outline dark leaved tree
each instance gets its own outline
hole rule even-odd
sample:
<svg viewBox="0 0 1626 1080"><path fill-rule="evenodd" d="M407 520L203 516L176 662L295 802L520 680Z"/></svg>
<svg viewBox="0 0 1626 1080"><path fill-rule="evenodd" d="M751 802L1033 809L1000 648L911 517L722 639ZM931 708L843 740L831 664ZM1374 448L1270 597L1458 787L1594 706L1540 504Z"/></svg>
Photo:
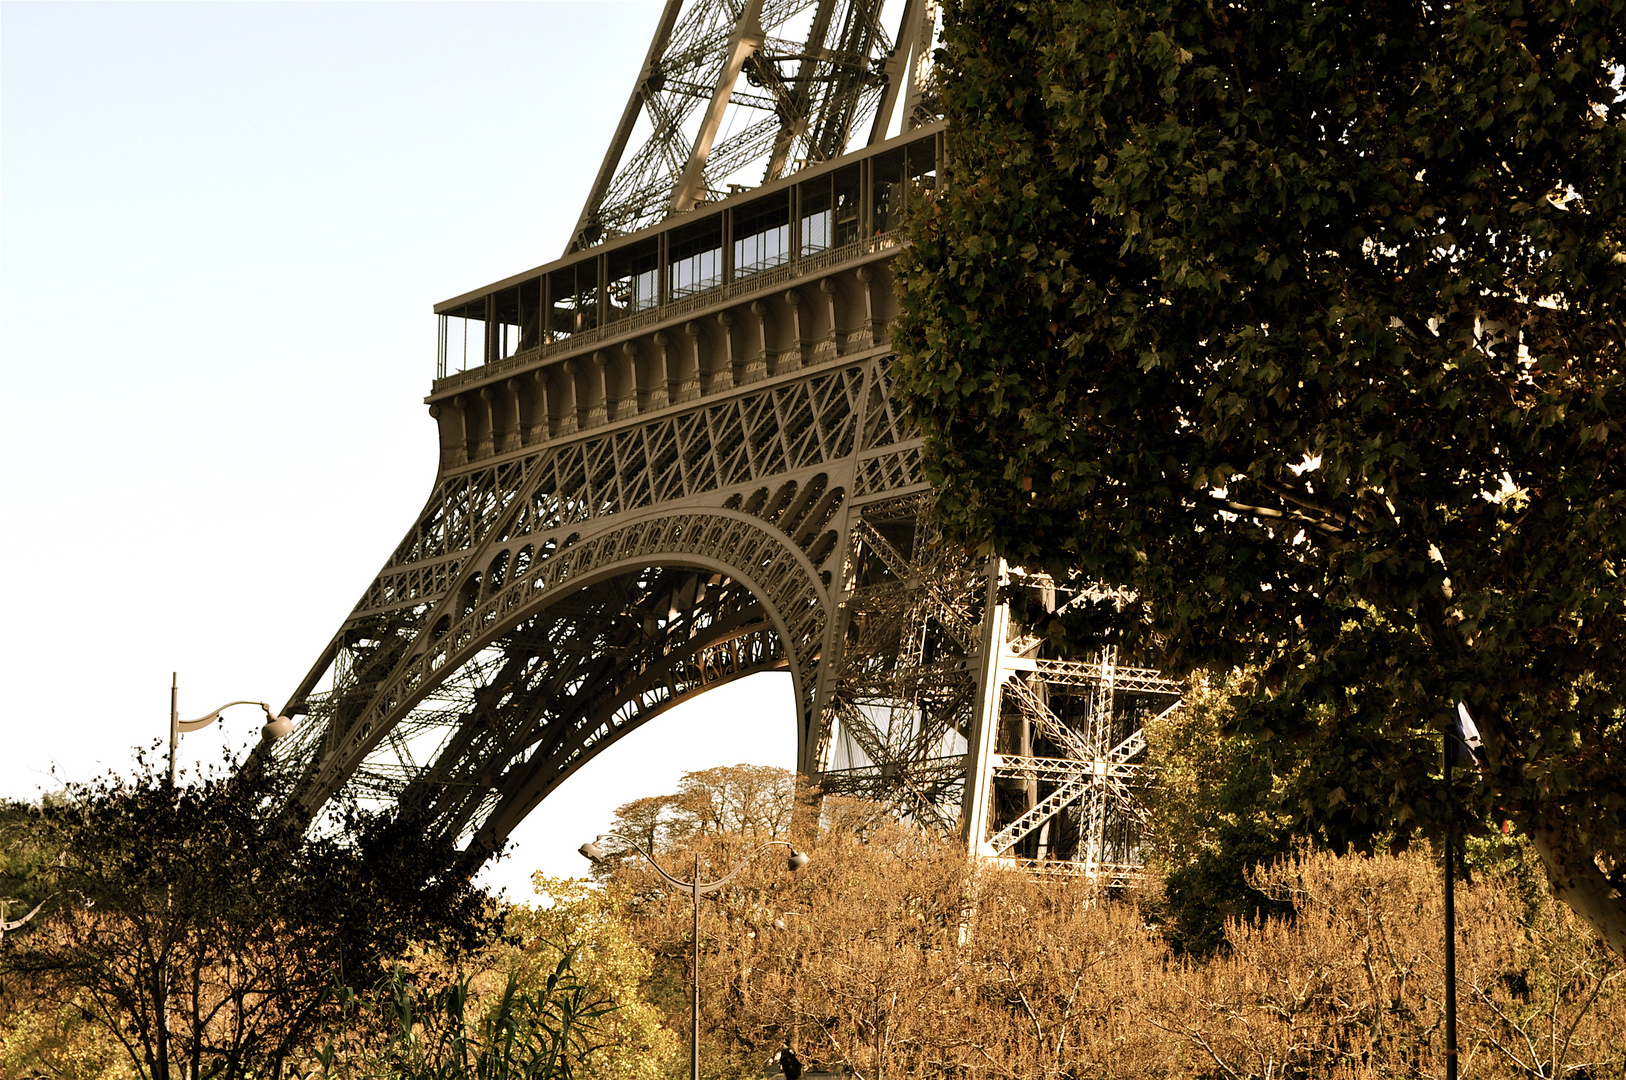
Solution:
<svg viewBox="0 0 1626 1080"><path fill-rule="evenodd" d="M923 426L940 509L953 525L1028 568L1132 589L1134 619L1106 604L1072 608L1054 635L1157 637L1175 668L1250 666L1231 728L1293 760L1282 804L1306 827L1342 843L1439 832L1459 802L1479 824L1506 818L1535 842L1558 895L1626 955L1626 428L1625 111L1620 90L1626 5L1619 0L1542 4L1486 0L1447 5L1293 0L1014 3L965 0L949 5L941 77L951 162L900 263L906 291L899 364L903 392ZM1465 699L1484 732L1489 765L1448 799L1437 777L1441 739L1454 701Z"/></svg>

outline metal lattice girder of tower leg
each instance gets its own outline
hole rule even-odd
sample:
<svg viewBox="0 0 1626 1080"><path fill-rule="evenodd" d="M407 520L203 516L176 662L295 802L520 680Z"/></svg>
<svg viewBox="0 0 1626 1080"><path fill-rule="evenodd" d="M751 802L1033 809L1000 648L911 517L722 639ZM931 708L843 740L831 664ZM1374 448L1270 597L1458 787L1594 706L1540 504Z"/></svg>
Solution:
<svg viewBox="0 0 1626 1080"><path fill-rule="evenodd" d="M527 491L522 487L512 516L486 534L458 583L435 601L353 618L338 647L349 662L328 664L336 678L353 675L324 693L306 691L294 706L309 718L301 737L284 753L302 758L301 797L309 813L345 788L353 795L391 798L453 836L472 835L498 814L500 832L519 819L502 808L541 798L602 747L690 693L754 671L788 669L800 678L816 663L825 605L818 568L784 531L785 517L773 522L731 506L726 495L710 510L620 515L535 532L523 522ZM782 500L780 508L802 517L840 505L838 491L833 502L817 497ZM377 647L380 638L404 643L356 679L357 654ZM827 488L823 474L775 485L808 494ZM502 835L486 834L481 844L493 846Z"/></svg>
<svg viewBox="0 0 1626 1080"><path fill-rule="evenodd" d="M438 380L428 400L441 437L441 469L423 510L282 711L302 719L296 733L268 750L293 784L298 811L317 819L336 799L397 803L426 830L467 845L471 861L496 847L526 813L602 749L678 702L757 671L784 671L795 682L797 740L803 763L829 742L816 698L860 506L925 492L919 443L892 398L888 335L897 308L890 273L893 240L885 234L842 246L624 324ZM912 697L951 713L957 706L928 684ZM941 780L929 780L923 798L942 804ZM914 141L931 153L935 132Z"/></svg>
<svg viewBox="0 0 1626 1080"><path fill-rule="evenodd" d="M832 160L846 151L867 125L870 145L883 139L900 97L906 110L905 131L934 120L930 58L938 5L930 0L909 0L891 5L902 12L895 47L882 24L886 0L668 0L636 83L572 235L567 253L634 231L724 196L731 190L777 179L804 165Z"/></svg>
<svg viewBox="0 0 1626 1080"><path fill-rule="evenodd" d="M998 835L1013 857L1108 872L1134 858L1135 723L1149 700L1172 701L1172 683L1112 656L1087 665L1022 636L999 597L1004 568L947 540L931 514L920 438L892 394L890 332L899 307L892 271L898 214L937 182L943 143L935 126L798 171L763 193L748 193L436 305L474 345L474 366L440 369L427 400L440 437L440 468L423 509L282 711L302 720L293 736L255 751L291 780L293 809L313 820L348 800L398 803L424 832L462 843L471 866L497 847L529 811L603 749L676 704L752 672L785 671L795 684L798 769L829 792L883 800L917 823L964 836L974 849ZM686 244L701 234L718 259L715 277L695 276ZM831 4L832 26L858 8ZM757 254L731 264L733 244Z"/></svg>
<svg viewBox="0 0 1626 1080"><path fill-rule="evenodd" d="M1144 721L1178 706L1181 686L1148 666L1121 664L1114 648L1104 649L1091 661L1044 656L1045 644L1009 626L995 656L984 662L992 682L983 706L994 718L994 730L983 732L977 774L968 785L967 837L981 854L1048 871L1079 874L1101 884L1124 884L1139 873L1147 791L1142 762L1145 748ZM1033 581L1030 586L1049 590L1047 581Z"/></svg>
<svg viewBox="0 0 1626 1080"><path fill-rule="evenodd" d="M916 497L871 503L858 509L850 526L845 588L821 697L830 736L818 782L824 793L858 796L891 804L907 817L949 833L956 828L963 799L968 741L977 711L977 658L985 609L987 561L944 541L925 499Z"/></svg>

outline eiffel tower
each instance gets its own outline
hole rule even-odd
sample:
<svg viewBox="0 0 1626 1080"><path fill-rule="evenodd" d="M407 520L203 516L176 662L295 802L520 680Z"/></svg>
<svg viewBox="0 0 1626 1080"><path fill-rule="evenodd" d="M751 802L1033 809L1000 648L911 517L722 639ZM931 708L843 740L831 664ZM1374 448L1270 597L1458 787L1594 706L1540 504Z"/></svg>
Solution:
<svg viewBox="0 0 1626 1080"><path fill-rule="evenodd" d="M936 0L894 0L890 23L879 0L669 0L564 257L439 303L438 370L426 400L439 432L440 468L424 507L283 710L303 719L295 735L260 751L295 778L296 806L313 819L337 796L401 805L480 863L552 790L607 746L682 701L759 671L788 671L795 682L799 770L827 793L882 801L910 820L960 836L972 851L1113 883L1132 878L1140 862L1142 718L1178 701L1178 685L1115 655L1057 657L1013 622L1000 589L1028 587L1061 604L1050 585L945 541L934 522L917 433L892 396L890 330L898 309L891 268L904 216L936 187L945 153L930 69Z"/></svg>

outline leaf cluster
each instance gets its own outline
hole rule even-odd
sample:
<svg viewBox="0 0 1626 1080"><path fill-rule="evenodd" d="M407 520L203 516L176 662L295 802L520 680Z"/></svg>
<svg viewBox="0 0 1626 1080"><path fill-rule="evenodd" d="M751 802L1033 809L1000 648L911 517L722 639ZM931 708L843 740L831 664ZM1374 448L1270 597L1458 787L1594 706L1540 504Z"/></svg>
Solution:
<svg viewBox="0 0 1626 1080"><path fill-rule="evenodd" d="M513 970L492 1003L481 1002L467 974L441 987L426 987L397 968L367 995L343 994L340 999L347 1027L384 1030L377 1046L347 1053L340 1044L330 1041L314 1055L322 1080L565 1080L583 1075L582 1068L603 1045L603 1019L618 1008L601 990L578 978L575 969L578 948L566 948L538 986L530 986Z"/></svg>

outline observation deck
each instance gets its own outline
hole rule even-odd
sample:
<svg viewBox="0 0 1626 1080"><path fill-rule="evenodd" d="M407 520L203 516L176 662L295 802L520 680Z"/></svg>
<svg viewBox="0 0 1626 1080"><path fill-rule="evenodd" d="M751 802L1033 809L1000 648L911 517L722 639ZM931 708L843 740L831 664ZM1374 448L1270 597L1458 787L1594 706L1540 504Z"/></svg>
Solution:
<svg viewBox="0 0 1626 1080"><path fill-rule="evenodd" d="M885 346L897 307L890 266L910 202L935 187L944 148L941 122L668 219L662 223L438 303L437 372L427 403L439 423L443 471L731 391L740 387Z"/></svg>

